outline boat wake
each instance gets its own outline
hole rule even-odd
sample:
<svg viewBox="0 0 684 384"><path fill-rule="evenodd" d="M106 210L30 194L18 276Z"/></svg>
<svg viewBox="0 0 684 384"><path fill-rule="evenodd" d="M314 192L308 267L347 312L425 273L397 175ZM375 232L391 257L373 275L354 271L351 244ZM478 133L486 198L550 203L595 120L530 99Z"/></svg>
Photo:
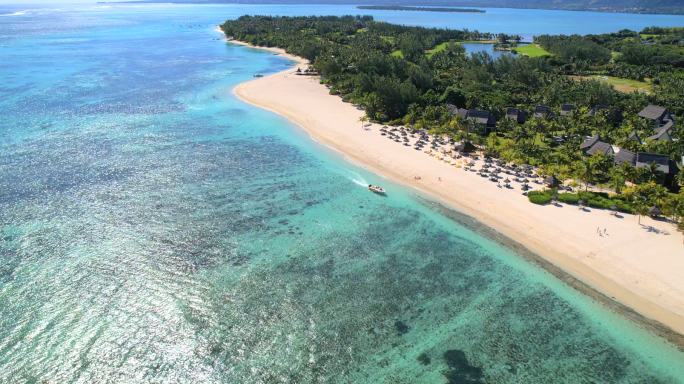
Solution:
<svg viewBox="0 0 684 384"><path fill-rule="evenodd" d="M349 180L350 180L356 184L365 188L367 188L369 184L362 176L355 172L350 171L348 172L354 175L354 177L347 176Z"/></svg>

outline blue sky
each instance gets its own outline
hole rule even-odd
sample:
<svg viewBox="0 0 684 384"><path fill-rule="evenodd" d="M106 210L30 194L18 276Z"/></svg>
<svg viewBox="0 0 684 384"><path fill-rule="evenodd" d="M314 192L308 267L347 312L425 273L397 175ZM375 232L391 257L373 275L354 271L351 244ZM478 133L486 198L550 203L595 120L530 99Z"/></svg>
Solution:
<svg viewBox="0 0 684 384"><path fill-rule="evenodd" d="M98 1L108 1L106 0L31 0L27 1L17 0L0 0L0 4L7 5L14 5L19 6L23 5L40 4L94 4Z"/></svg>

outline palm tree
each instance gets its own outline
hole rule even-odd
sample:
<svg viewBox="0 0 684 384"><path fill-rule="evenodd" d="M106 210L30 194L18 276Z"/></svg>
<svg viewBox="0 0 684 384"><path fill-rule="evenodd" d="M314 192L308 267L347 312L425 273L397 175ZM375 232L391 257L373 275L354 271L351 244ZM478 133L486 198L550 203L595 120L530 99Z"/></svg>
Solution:
<svg viewBox="0 0 684 384"><path fill-rule="evenodd" d="M634 213L638 215L638 223L640 224L641 215L642 216L648 213L649 208L645 203L643 200L638 200L633 204L633 209Z"/></svg>
<svg viewBox="0 0 684 384"><path fill-rule="evenodd" d="M360 117L358 121L361 122L361 126L362 128L364 127L364 123L368 121L369 120L367 116L363 115L365 116Z"/></svg>
<svg viewBox="0 0 684 384"><path fill-rule="evenodd" d="M575 172L576 178L585 183L585 191L588 191L588 184L592 182L594 175L592 169L587 162L581 161L583 162L578 162L575 168Z"/></svg>
<svg viewBox="0 0 684 384"><path fill-rule="evenodd" d="M663 172L659 170L659 165L655 162L650 162L645 169L646 171L646 176L648 177L648 181L659 182L661 181L663 176Z"/></svg>
<svg viewBox="0 0 684 384"><path fill-rule="evenodd" d="M676 177L676 181L677 181L679 185L684 187L684 170L683 170L679 172Z"/></svg>

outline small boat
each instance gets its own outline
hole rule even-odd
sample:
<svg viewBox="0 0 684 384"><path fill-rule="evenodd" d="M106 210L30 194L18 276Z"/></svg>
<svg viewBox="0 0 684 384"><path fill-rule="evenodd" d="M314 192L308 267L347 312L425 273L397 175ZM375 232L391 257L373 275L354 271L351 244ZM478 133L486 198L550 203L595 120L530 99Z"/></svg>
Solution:
<svg viewBox="0 0 684 384"><path fill-rule="evenodd" d="M382 188L378 186L374 186L370 185L369 184L368 189L371 191L375 193L381 194L385 194L385 190Z"/></svg>
<svg viewBox="0 0 684 384"><path fill-rule="evenodd" d="M254 74L256 75L252 75L255 77L263 77L263 74Z"/></svg>

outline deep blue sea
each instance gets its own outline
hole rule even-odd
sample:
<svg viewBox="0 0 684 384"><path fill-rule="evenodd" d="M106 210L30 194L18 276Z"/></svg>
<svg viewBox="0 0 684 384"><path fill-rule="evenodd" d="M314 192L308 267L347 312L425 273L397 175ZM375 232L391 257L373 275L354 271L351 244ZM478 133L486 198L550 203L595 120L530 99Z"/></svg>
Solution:
<svg viewBox="0 0 684 384"><path fill-rule="evenodd" d="M280 117L240 102L230 92L234 85L251 79L253 74L285 70L288 61L272 54L219 42L214 25L242 14L357 14L351 7L138 5L131 6L96 5L53 7L0 6L0 51L0 383L684 383L684 353L599 304L494 241L427 204L424 197L355 166L310 139L302 130ZM491 17L477 29L520 33L601 32L652 25L682 25L683 17L600 14L603 23L589 23L590 13L507 10L488 10L489 14L374 13L378 19L404 23L476 29L476 18ZM372 195L364 185L379 182L390 192L387 197ZM544 18L511 19L511 13L550 15ZM547 31L553 17L566 19Z"/></svg>

